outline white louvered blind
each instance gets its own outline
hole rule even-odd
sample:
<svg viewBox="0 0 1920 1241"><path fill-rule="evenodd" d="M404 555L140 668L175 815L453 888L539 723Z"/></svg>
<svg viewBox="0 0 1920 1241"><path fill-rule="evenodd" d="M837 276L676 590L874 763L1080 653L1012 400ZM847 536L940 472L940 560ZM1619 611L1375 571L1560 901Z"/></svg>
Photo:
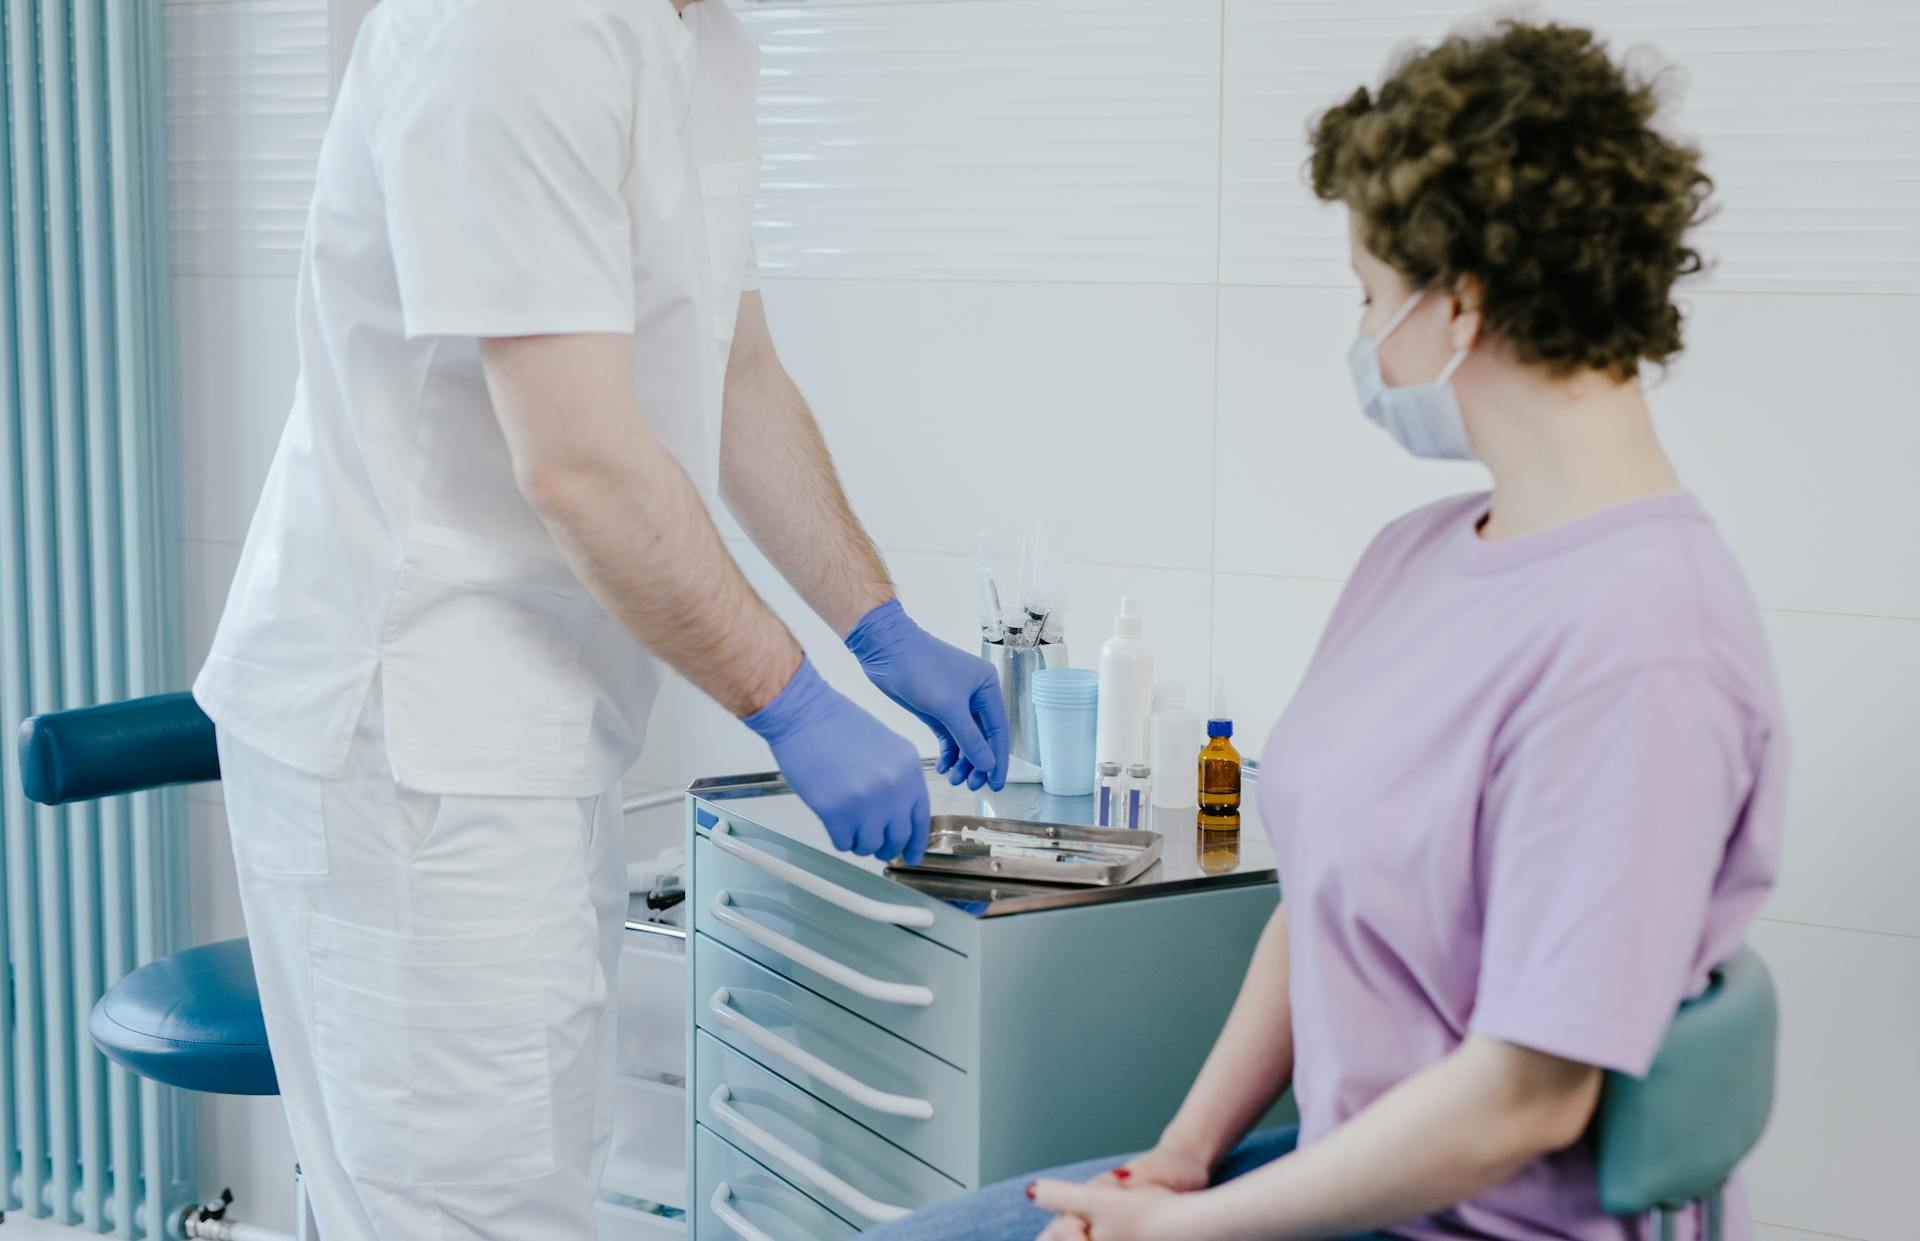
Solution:
<svg viewBox="0 0 1920 1241"><path fill-rule="evenodd" d="M1920 4L1898 0L1547 0L1538 11L1599 30L1618 53L1644 46L1678 68L1679 107L1672 115L1673 128L1700 141L1717 184L1720 213L1700 237L1715 264L1708 283L1726 290L1920 292ZM1340 214L1318 208L1302 188L1306 117L1365 82L1376 82L1394 45L1410 40L1430 41L1480 6L1422 0L1227 0L1222 275L1233 284L1350 285Z"/></svg>
<svg viewBox="0 0 1920 1241"><path fill-rule="evenodd" d="M765 179L755 233L768 274L797 276L1211 282L1344 287L1350 283L1339 213L1315 204L1301 179L1308 116L1378 75L1396 45L1437 38L1452 24L1488 10L1477 0L736 0L765 50L762 108ZM1722 208L1701 239L1714 262L1711 287L1746 290L1920 293L1920 2L1885 0L1544 0L1531 10L1598 28L1619 51L1647 44L1681 69L1674 127L1704 144Z"/></svg>
<svg viewBox="0 0 1920 1241"><path fill-rule="evenodd" d="M768 274L826 277L1100 280L1211 282L1215 276L1221 0L887 0L736 5L762 47L762 189L756 214L758 259Z"/></svg>
<svg viewBox="0 0 1920 1241"><path fill-rule="evenodd" d="M735 1L765 51L762 110L765 170L756 226L761 262L770 275L1210 282L1345 286L1348 276L1337 214L1317 208L1300 184L1306 117L1359 82L1374 80L1395 43L1432 38L1482 5L1436 0L814 0L798 3ZM1920 5L1902 0L1547 0L1541 11L1597 26L1620 48L1649 43L1685 71L1677 127L1704 143L1722 211L1704 235L1717 288L1920 293ZM292 273L329 101L328 0L166 0L175 267L194 273Z"/></svg>
<svg viewBox="0 0 1920 1241"><path fill-rule="evenodd" d="M330 103L331 75L328 0L165 0L170 225L176 272L211 275L285 275L297 272L301 240Z"/></svg>

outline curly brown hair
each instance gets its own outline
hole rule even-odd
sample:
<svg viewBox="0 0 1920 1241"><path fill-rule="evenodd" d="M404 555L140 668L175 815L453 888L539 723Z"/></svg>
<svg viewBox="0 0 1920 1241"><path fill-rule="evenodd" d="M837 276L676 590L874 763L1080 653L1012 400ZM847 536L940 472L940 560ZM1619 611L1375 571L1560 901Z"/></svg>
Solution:
<svg viewBox="0 0 1920 1241"><path fill-rule="evenodd" d="M1657 82L1616 66L1591 30L1506 19L1483 34L1456 34L1397 63L1374 95L1364 87L1316 118L1310 127L1312 188L1321 200L1345 202L1354 214L1360 242L1418 288L1478 283L1484 324L1526 360L1560 375L1589 367L1625 380L1637 374L1641 359L1660 364L1682 348L1682 314L1670 298L1676 279L1700 271L1703 261L1684 236L1707 212L1712 185L1696 148L1663 135L1651 125L1659 106Z"/></svg>

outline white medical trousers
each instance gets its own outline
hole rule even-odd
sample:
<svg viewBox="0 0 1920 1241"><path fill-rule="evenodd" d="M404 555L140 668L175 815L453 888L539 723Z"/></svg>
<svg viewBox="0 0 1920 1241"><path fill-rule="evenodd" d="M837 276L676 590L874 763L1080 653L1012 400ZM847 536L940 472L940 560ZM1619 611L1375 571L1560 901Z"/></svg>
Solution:
<svg viewBox="0 0 1920 1241"><path fill-rule="evenodd" d="M626 897L619 789L588 799L437 796L399 786L388 766L376 680L344 779L328 780L285 767L220 730L219 747L228 816L250 942L276 1073L322 1241L591 1241L596 1232L593 1200L610 1141L617 973Z"/></svg>

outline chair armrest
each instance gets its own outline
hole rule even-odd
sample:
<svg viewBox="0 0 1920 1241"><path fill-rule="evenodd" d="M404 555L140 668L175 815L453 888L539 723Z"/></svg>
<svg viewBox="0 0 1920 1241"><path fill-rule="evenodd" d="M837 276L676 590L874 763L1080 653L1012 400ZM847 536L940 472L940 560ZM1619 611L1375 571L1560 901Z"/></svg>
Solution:
<svg viewBox="0 0 1920 1241"><path fill-rule="evenodd" d="M47 806L183 784L217 780L220 774L214 726L189 693L180 692L33 716L21 724L18 745L23 791L30 800Z"/></svg>

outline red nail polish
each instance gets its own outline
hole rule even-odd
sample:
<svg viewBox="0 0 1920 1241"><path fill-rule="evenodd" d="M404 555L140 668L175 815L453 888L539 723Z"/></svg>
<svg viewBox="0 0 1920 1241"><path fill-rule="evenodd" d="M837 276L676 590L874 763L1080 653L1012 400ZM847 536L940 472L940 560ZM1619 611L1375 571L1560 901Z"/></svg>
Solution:
<svg viewBox="0 0 1920 1241"><path fill-rule="evenodd" d="M1030 1200L1034 1200L1036 1196L1035 1187L1035 1183L1029 1182L1025 1188L1025 1195Z"/></svg>
<svg viewBox="0 0 1920 1241"><path fill-rule="evenodd" d="M1131 1175L1131 1171L1124 1167L1113 1169L1113 1174L1115 1178L1123 1182L1129 1179Z"/></svg>

